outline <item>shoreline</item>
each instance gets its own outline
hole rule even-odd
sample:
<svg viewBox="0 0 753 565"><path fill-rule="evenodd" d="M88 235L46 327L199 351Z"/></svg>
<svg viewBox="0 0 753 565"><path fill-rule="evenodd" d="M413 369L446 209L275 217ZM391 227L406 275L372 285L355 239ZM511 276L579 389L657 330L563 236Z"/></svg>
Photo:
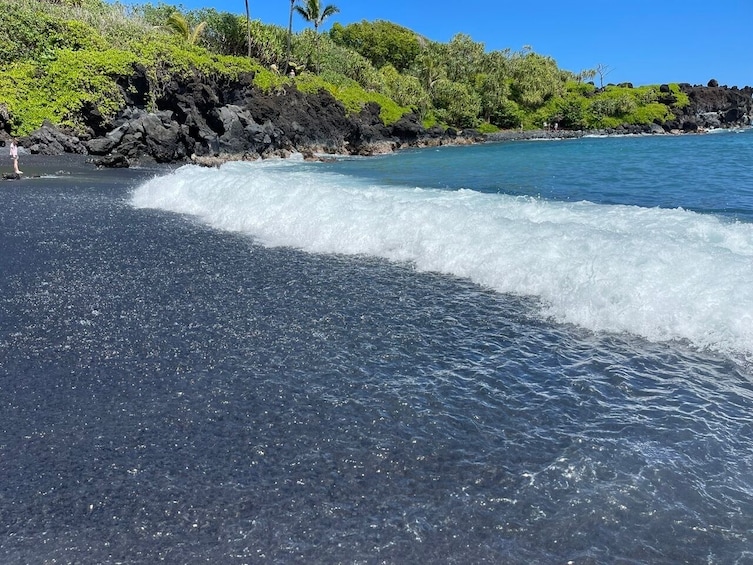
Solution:
<svg viewBox="0 0 753 565"><path fill-rule="evenodd" d="M104 178L110 182L129 181L142 177L146 178L158 174L170 171L186 163L162 164L145 162L126 168L113 168L99 167L92 162L92 156L86 154L66 153L58 155L50 155L25 153L19 155L19 166L24 172L19 177L11 173L12 165L0 159L0 185L5 181L10 184L18 183L23 184L31 182L36 183L40 181L75 182L86 180L101 182Z"/></svg>
<svg viewBox="0 0 753 565"><path fill-rule="evenodd" d="M508 130L465 137L461 132L455 139L423 140L415 143L397 144L376 144L369 153L334 153L310 150L292 151L266 156L227 153L214 156L195 156L170 163L158 163L146 155L127 167L109 167L96 163L97 157L91 154L67 153L52 155L25 152L20 155L20 164L25 172L20 176L4 171L0 172L0 181L18 181L80 177L102 172L108 177L119 176L130 178L168 172L178 167L191 164L204 167L218 167L227 162L287 159L300 155L304 160L327 162L340 158L354 156L367 157L391 154L410 149L427 149L431 148L522 141L582 139L588 137L638 137L704 135L752 130L753 126L736 128L722 128L689 132L681 131L632 133L609 130ZM112 174L121 170L121 175Z"/></svg>

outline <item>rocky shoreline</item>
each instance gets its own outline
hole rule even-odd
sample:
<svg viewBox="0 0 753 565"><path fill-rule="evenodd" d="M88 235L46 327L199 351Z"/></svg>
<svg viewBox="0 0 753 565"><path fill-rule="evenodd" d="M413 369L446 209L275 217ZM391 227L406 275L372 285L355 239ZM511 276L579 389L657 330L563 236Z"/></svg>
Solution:
<svg viewBox="0 0 753 565"><path fill-rule="evenodd" d="M138 70L120 85L127 107L111 120L106 119L93 108L85 108L80 115L87 130L84 136L48 123L18 142L30 153L45 155L75 154L86 155L99 167L128 167L142 163L195 163L212 166L231 160L253 160L302 153L306 158L315 159L322 155L372 155L389 153L404 148L478 143L492 141L582 137L587 135L660 134L700 132L718 128L748 127L753 123L753 88L680 85L691 103L679 111L671 122L594 131L550 130L510 130L486 135L472 129L462 131L440 127L424 128L416 114L407 114L388 127L381 121L379 104L370 103L357 115L350 114L329 92L322 90L315 94L306 94L291 86L271 93L264 93L254 86L252 74L242 75L232 82L195 77L181 82L173 81L152 101L144 69ZM0 112L0 142L6 143L10 128ZM672 104L674 94L664 85L661 89L661 103Z"/></svg>

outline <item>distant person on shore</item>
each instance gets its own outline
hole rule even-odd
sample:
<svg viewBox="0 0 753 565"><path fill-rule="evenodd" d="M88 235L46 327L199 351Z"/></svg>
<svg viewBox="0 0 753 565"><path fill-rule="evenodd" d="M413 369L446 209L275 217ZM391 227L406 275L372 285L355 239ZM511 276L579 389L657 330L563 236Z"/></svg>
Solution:
<svg viewBox="0 0 753 565"><path fill-rule="evenodd" d="M18 147L16 138L11 138L10 149L10 156L13 162L14 172L17 176L23 174L23 172L19 170L18 165Z"/></svg>

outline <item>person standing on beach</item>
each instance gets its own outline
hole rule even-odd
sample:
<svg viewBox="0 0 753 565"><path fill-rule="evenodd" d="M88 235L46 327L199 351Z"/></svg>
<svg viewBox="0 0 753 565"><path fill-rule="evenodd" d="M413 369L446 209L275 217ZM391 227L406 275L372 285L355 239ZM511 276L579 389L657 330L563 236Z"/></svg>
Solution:
<svg viewBox="0 0 753 565"><path fill-rule="evenodd" d="M17 176L23 174L23 172L19 170L18 165L18 147L16 138L11 138L10 149L10 156L13 162L14 172Z"/></svg>

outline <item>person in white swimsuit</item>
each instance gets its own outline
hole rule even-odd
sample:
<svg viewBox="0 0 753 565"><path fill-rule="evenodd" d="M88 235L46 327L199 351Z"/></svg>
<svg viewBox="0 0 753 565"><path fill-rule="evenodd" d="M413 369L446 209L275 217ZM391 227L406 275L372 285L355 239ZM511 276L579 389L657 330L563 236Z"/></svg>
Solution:
<svg viewBox="0 0 753 565"><path fill-rule="evenodd" d="M15 174L20 175L24 173L18 169L18 147L16 138L11 138L10 149L10 156L13 162L14 172Z"/></svg>

